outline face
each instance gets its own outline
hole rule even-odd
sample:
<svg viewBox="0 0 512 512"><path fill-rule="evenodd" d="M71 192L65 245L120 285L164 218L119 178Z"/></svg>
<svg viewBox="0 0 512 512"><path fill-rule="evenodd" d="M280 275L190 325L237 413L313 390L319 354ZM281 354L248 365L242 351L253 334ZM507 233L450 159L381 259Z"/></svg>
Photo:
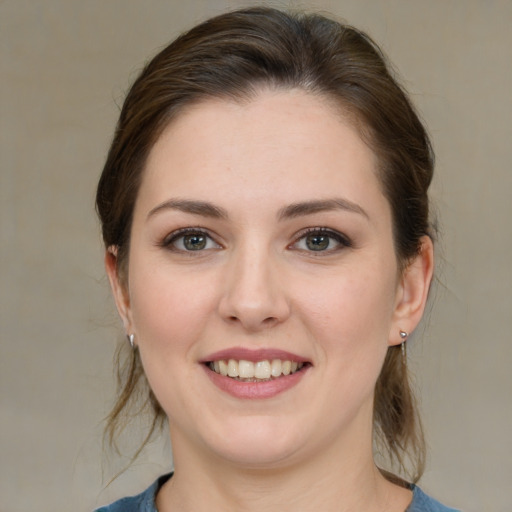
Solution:
<svg viewBox="0 0 512 512"><path fill-rule="evenodd" d="M392 238L391 210L376 177L376 158L351 125L323 99L299 91L263 92L246 104L211 99L188 109L166 129L150 153L134 212L126 288L117 281L114 256L107 258L107 267L127 332L133 332L150 385L169 419L175 457L187 452L252 466L277 466L318 455L336 447L371 446L373 392L388 346L400 342L399 329L411 331L420 317L427 278L424 264L417 280L399 274Z"/></svg>

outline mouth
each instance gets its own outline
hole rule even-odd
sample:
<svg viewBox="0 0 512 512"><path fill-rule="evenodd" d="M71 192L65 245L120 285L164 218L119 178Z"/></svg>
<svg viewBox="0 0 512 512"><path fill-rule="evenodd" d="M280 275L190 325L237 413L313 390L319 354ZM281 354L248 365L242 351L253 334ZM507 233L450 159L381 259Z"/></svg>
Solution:
<svg viewBox="0 0 512 512"><path fill-rule="evenodd" d="M219 375L241 382L251 382L253 383L270 381L294 374L306 368L311 363L303 362L299 362L287 359L265 359L257 361L251 361L243 359L231 359L219 359L205 362L205 365L212 371Z"/></svg>
<svg viewBox="0 0 512 512"><path fill-rule="evenodd" d="M269 399L298 386L313 365L311 361L304 357L284 350L270 348L260 349L248 349L244 347L232 347L211 354L200 361L212 383L222 391L238 399Z"/></svg>

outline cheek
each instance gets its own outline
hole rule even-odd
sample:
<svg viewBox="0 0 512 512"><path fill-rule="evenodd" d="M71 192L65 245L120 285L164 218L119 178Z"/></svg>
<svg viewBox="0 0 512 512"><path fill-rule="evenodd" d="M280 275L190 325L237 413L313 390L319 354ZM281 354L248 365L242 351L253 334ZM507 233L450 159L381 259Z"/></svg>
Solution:
<svg viewBox="0 0 512 512"><path fill-rule="evenodd" d="M191 393L200 396L200 390L195 390L197 365L193 364L197 355L197 346L209 331L208 326L213 301L211 291L213 286L202 286L196 289L197 280L175 273L155 271L151 274L134 276L131 289L132 303L132 313L135 327L139 340L139 351L145 373L151 388L169 418L174 418L173 412L187 410L190 406L187 400Z"/></svg>
<svg viewBox="0 0 512 512"><path fill-rule="evenodd" d="M188 277L182 274L155 270L154 272L135 275L131 285L131 305L134 324L140 338L142 352L156 351L160 357L168 352L181 352L188 349L192 341L198 337L198 333L203 327L213 306L213 286L209 286L196 276Z"/></svg>
<svg viewBox="0 0 512 512"><path fill-rule="evenodd" d="M323 281L323 286L307 287L308 293L303 293L299 308L309 313L303 315L310 334L319 341L318 345L325 353L325 358L330 354L336 354L340 361L353 361L354 357L371 358L373 354L384 353L387 348L389 331L392 319L395 294L395 284L392 271L387 273L377 267L372 271L352 269L350 273L342 273Z"/></svg>

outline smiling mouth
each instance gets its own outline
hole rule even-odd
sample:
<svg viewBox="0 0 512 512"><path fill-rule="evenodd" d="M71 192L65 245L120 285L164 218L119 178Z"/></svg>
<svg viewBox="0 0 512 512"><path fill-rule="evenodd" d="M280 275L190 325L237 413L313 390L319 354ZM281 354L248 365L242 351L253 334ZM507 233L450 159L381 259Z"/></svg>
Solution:
<svg viewBox="0 0 512 512"><path fill-rule="evenodd" d="M255 362L244 360L226 359L228 360L217 360L206 363L209 369L220 375L242 382L261 382L273 380L296 373L304 368L308 363L277 359L259 361Z"/></svg>

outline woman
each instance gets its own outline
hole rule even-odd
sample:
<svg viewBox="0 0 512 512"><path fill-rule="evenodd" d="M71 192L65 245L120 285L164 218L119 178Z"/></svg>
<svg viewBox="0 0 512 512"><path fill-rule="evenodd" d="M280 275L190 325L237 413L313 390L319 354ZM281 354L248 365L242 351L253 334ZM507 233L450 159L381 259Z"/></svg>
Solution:
<svg viewBox="0 0 512 512"><path fill-rule="evenodd" d="M424 446L407 374L405 344L424 312L433 270L433 248L427 194L434 166L429 138L403 91L391 76L379 50L369 38L357 30L316 15L291 15L265 7L224 14L197 26L164 49L146 66L127 96L98 189L97 202L106 249L106 268L132 352L121 391L107 427L112 440L138 387L149 382L147 399L154 413L153 430L162 418L168 419L175 469L139 496L122 500L101 511L299 510L304 511L443 511L447 509L389 470L408 471L414 483L422 473ZM388 454L388 470L378 467L373 457Z"/></svg>

